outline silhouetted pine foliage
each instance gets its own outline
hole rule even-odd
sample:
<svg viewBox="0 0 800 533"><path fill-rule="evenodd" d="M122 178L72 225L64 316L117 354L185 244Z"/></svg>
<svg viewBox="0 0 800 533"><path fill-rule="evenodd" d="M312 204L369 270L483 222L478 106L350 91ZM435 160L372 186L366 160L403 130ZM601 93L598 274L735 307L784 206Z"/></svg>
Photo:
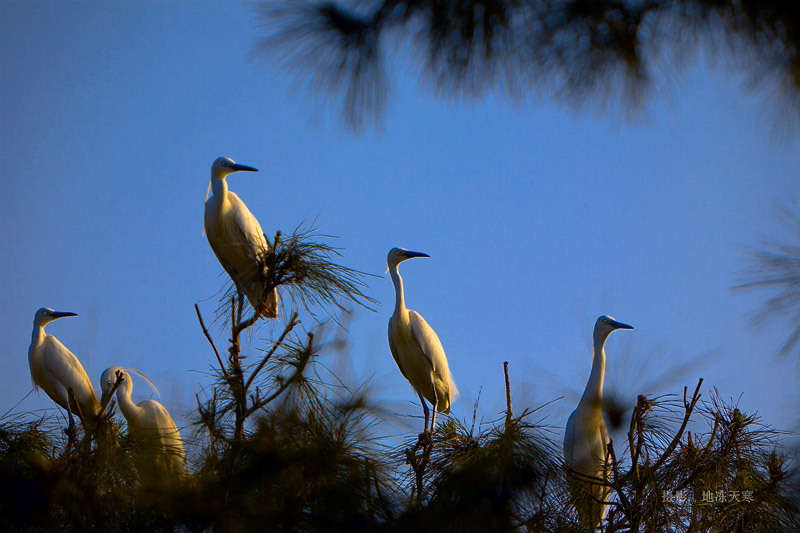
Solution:
<svg viewBox="0 0 800 533"><path fill-rule="evenodd" d="M791 232L792 243L774 240L766 241L759 247L749 248L750 265L734 289L740 291L762 291L770 294L761 310L755 317L754 325L759 326L776 319L789 319L790 333L779 351L780 355L785 356L800 346L800 219L785 209L780 209L780 214Z"/></svg>
<svg viewBox="0 0 800 533"><path fill-rule="evenodd" d="M0 469L3 476L2 527L11 530L73 530L140 531L145 530L300 531L582 531L566 490L566 473L550 427L528 421L533 412L468 427L456 418L447 418L430 437L411 435L392 448L377 437L376 412L366 392L320 382L287 390L287 397L272 409L263 411L243 438L216 438L211 432L196 437L200 453L194 458L191 477L182 487L166 482L162 487L144 484L134 461L135 443L123 435L119 423L105 419L88 447L77 440L70 445L53 420L12 418L0 427ZM800 525L798 495L790 480L790 458L780 445L779 433L763 424L756 415L747 415L712 391L711 398L702 402L674 397L638 398L627 443L612 443L611 466L612 508L603 531L795 531ZM416 470L422 465L422 493L418 493Z"/></svg>
<svg viewBox="0 0 800 533"><path fill-rule="evenodd" d="M538 531L553 531L567 524L565 493L558 491L563 482L563 475L556 446L547 433L547 428L526 421L532 413L526 412L519 417L495 421L476 434L474 424L468 429L457 420L451 419L439 426L430 444L430 461L423 485L423 499L400 519L401 530L411 525L415 529L431 531L439 527L452 531L508 531L526 527ZM404 452L416 448L407 441ZM414 483L416 476L412 476L406 483ZM426 452L424 442L421 446L423 456ZM407 492L412 493L416 487L408 487Z"/></svg>
<svg viewBox="0 0 800 533"><path fill-rule="evenodd" d="M702 48L729 70L744 77L749 85L769 87L774 102L786 104L780 113L795 126L800 104L800 3L784 0L415 0L271 0L258 5L267 33L258 46L259 53L267 53L298 75L297 83L315 95L326 94L342 100L344 115L349 125L357 128L372 119L378 122L391 86L388 73L392 52L422 66L421 73L442 95L481 97L488 91L501 90L516 98L534 92L578 108L616 103L625 109L635 109L649 92L663 87Z"/></svg>
<svg viewBox="0 0 800 533"><path fill-rule="evenodd" d="M373 529L385 521L389 511L389 478L379 455L370 447L370 440L363 435L363 408L345 404L335 404L318 399L313 406L305 402L289 409L280 409L267 413L259 419L256 429L245 440L228 443L219 455L209 455L197 478L208 487L209 508L216 510L212 524L225 530L251 531L265 526L274 531L329 531ZM204 468L210 461L216 468Z"/></svg>
<svg viewBox="0 0 800 533"><path fill-rule="evenodd" d="M515 416L511 410L510 384L506 375L507 410L497 421L477 423L477 402L470 423L442 415L435 433L385 436L386 414L374 399L368 383L349 384L330 369L333 356L346 356L345 333L318 327L306 333L296 311L270 329L255 317L244 317L243 295L222 295L229 314L223 333L228 351L221 353L196 307L200 327L216 357L205 392L197 397L194 434L183 428L191 474L186 480L154 479L141 460L144 442L131 438L115 418L113 401L96 420L65 433L60 419L17 414L0 418L0 529L15 531L381 531L385 532L470 531L583 532L566 488L571 472L564 467L559 434L546 424L548 405ZM782 447L779 433L724 400L716 391L701 403L699 383L693 395L637 398L626 442L608 444L610 479L597 481L613 489L605 531L800 531L797 486L791 480L792 458ZM298 272L283 272L284 280L307 278L320 248L313 244L296 247ZM240 337L260 324L269 337L242 347ZM345 277L354 272L331 264L316 271ZM313 289L332 295L341 284ZM324 300L307 299L315 305L331 304ZM328 327L341 329L341 317ZM303 305L290 304L289 309L302 311ZM278 291L292 292L279 283Z"/></svg>

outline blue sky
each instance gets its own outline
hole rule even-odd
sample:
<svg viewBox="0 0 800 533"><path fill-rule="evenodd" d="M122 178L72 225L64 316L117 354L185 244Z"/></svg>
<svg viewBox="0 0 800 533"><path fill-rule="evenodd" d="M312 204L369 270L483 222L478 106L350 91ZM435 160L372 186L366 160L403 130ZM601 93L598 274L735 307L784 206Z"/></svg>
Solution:
<svg viewBox="0 0 800 533"><path fill-rule="evenodd" d="M698 63L676 79L668 99L655 100L633 121L591 112L578 114L541 100L512 104L496 95L479 102L442 102L406 68L400 69L382 128L355 134L345 129L335 110L292 91L292 74L251 56L262 29L250 4L235 2L56 2L4 0L0 5L0 148L2 182L0 328L0 410L5 412L31 391L27 354L34 311L43 306L79 313L46 328L81 359L95 385L103 368L113 365L131 366L147 374L161 389L161 399L181 425L190 424L195 394L210 383L204 373L215 360L198 326L193 307L197 301L210 321L222 271L202 234L203 201L212 161L221 154L262 170L257 174L231 175L229 185L247 204L269 236L315 218L321 233L337 235L345 265L382 276L387 251L395 245L426 252L432 257L402 264L407 306L420 312L440 336L463 397L454 404L453 415L466 419L482 386L480 415L492 420L504 407L502 361L510 361L515 407L533 406L567 395L548 409L550 425L563 426L590 372L590 331L598 314L610 314L637 329L613 334L609 343L607 383L619 383L630 394L676 392L703 376L705 398L711 386L780 429L796 426L797 360L774 357L786 331L781 323L755 333L748 325L763 296L729 291L746 263L743 248L768 238L789 238L775 210L778 204L799 212L800 139L773 140L767 95L742 91L740 80ZM390 279L369 279L369 294L381 302L377 313L359 311L350 326L353 372L359 381L374 375L374 393L395 413L417 413L416 399L393 363L386 341L386 325L394 304ZM712 354L714 359L674 382L657 379L665 370ZM54 406L44 394L30 396L15 410L26 411ZM142 383L135 383L134 399L150 396ZM655 381L651 390L639 390L635 384ZM254 347L269 333L264 328L255 336Z"/></svg>

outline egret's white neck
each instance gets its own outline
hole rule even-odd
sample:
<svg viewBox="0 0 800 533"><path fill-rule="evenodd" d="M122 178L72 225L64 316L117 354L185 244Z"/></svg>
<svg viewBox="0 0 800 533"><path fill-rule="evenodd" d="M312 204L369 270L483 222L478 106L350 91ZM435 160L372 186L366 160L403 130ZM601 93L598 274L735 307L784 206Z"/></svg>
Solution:
<svg viewBox="0 0 800 533"><path fill-rule="evenodd" d="M42 356L40 349L45 338L44 325L36 322L34 322L30 348L29 346L28 358L32 371L35 366L34 360L39 360ZM33 373L31 377L33 378Z"/></svg>
<svg viewBox="0 0 800 533"><path fill-rule="evenodd" d="M32 335L32 345L37 345L42 342L45 336L44 328L44 324L38 322L34 322L33 326Z"/></svg>
<svg viewBox="0 0 800 533"><path fill-rule="evenodd" d="M395 288L396 297L395 310L395 314L398 314L404 310L405 310L404 297L403 284L402 279L399 273L397 264L389 266L389 272Z"/></svg>
<svg viewBox="0 0 800 533"><path fill-rule="evenodd" d="M583 395L581 399L581 403L589 403L594 407L600 409L602 404L602 397L604 380L605 362L606 358L604 350L604 346L607 336L595 335L593 340L592 359L592 369Z"/></svg>
<svg viewBox="0 0 800 533"><path fill-rule="evenodd" d="M137 417L142 408L133 403L131 399L132 387L132 383L130 383L130 375L126 373L124 377L127 383L124 382L120 384L116 392L117 401L123 415L130 425Z"/></svg>
<svg viewBox="0 0 800 533"><path fill-rule="evenodd" d="M216 178L212 176L211 185L213 195L220 198L225 198L228 190L226 179L224 177L220 178Z"/></svg>

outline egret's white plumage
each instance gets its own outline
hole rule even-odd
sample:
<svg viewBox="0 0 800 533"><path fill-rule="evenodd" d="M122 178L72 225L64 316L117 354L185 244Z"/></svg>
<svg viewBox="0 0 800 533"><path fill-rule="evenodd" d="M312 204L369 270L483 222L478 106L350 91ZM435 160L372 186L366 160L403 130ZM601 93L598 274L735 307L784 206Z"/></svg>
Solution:
<svg viewBox="0 0 800 533"><path fill-rule="evenodd" d="M264 258L271 248L257 220L239 197L228 189L226 178L228 174L239 171L256 172L255 168L239 164L228 158L220 157L213 164L211 170L211 197L205 202L204 228L209 243L220 263L231 278L239 291L244 294L255 311L267 318L277 318L278 295L276 290L267 291L265 285L267 267L264 263Z"/></svg>
<svg viewBox="0 0 800 533"><path fill-rule="evenodd" d="M401 372L418 394L425 414L425 430L428 431L428 410L425 399L433 405L433 416L430 429L434 430L436 411L449 414L451 403L459 393L450 375L449 367L443 347L437 335L420 314L405 307L402 279L398 271L398 263L414 257L430 257L425 253L407 251L401 248L394 248L387 254L387 265L396 291L396 303L394 312L388 323L388 339L391 352Z"/></svg>
<svg viewBox="0 0 800 533"><path fill-rule="evenodd" d="M117 379L116 375L117 371L122 373L122 380L116 391L116 397L120 410L127 422L129 432L137 441L148 465L156 475L166 473L183 478L188 473L186 465L183 443L178 428L167 410L156 400L146 400L136 404L131 400L132 384L130 372L134 372L144 379L156 390L152 383L142 374L134 370L111 366L102 373L101 380L102 402L106 401Z"/></svg>
<svg viewBox="0 0 800 533"><path fill-rule="evenodd" d="M99 412L100 406L90 380L79 360L54 336L45 334L44 329L45 325L58 318L78 315L70 312L58 312L48 308L41 308L36 312L33 324L32 338L28 355L31 376L34 386L40 388L58 405L68 411L70 427L74 424L72 413L75 409L74 402L70 402L69 392L70 388L84 417L93 419Z"/></svg>
<svg viewBox="0 0 800 533"><path fill-rule="evenodd" d="M608 472L606 464L607 447L609 440L607 428L602 416L602 399L605 364L604 344L610 333L617 329L633 329L632 326L619 322L611 317L605 315L598 318L593 332L592 369L584 393L577 407L570 416L567 422L564 440L564 456L568 468L583 475L608 480ZM575 475L569 475L568 480L574 503L583 523L593 528L599 527L607 511L607 506L596 502L608 500L610 489Z"/></svg>

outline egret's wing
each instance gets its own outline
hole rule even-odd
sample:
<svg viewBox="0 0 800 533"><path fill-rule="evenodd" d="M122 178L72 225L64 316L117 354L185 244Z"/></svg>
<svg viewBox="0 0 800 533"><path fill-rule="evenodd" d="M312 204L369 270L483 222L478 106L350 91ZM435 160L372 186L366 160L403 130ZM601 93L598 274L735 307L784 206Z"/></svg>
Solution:
<svg viewBox="0 0 800 533"><path fill-rule="evenodd" d="M229 231L236 234L237 239L233 239L229 242L246 242L248 250L252 253L259 254L268 250L269 248L262 229L257 219L249 210L245 204L235 193L228 191L228 200L230 204L230 220L235 221L236 225L231 224L231 228L225 228Z"/></svg>
<svg viewBox="0 0 800 533"><path fill-rule="evenodd" d="M146 419L139 429L143 432L147 432L154 437L161 446L160 450L183 456L183 448L181 436L174 421L171 416L161 403L154 400L147 400L138 405L145 409Z"/></svg>
<svg viewBox="0 0 800 533"><path fill-rule="evenodd" d="M143 410L143 414L137 425L136 431L138 436L148 448L151 453L160 455L159 460L173 473L182 474L186 472L185 455L182 440L178 429L173 419L163 405L154 400L147 400L138 404Z"/></svg>
<svg viewBox="0 0 800 533"><path fill-rule="evenodd" d="M409 310L408 313L414 336L431 367L433 371L439 378L448 382L450 381L449 369L444 350L439 338L435 332L427 323L421 315L413 310Z"/></svg>
<svg viewBox="0 0 800 533"><path fill-rule="evenodd" d="M600 434L602 441L602 453L600 456L603 461L602 470L602 474L600 477L607 480L608 478L608 465L605 460L608 452L609 436L606 425L605 421L601 418L600 427Z"/></svg>
<svg viewBox="0 0 800 533"><path fill-rule="evenodd" d="M67 409L68 391L70 387L86 416L98 414L99 406L96 395L90 380L79 360L55 337L47 335L44 340L43 374L41 383L58 383L61 387L42 387L52 399L62 407Z"/></svg>
<svg viewBox="0 0 800 533"><path fill-rule="evenodd" d="M267 249L267 242L257 220L235 193L229 191L224 202L220 198L212 197L206 202L204 224L208 241L221 264L231 277L235 279L240 275L244 275L258 263L253 260L260 256L263 251Z"/></svg>
<svg viewBox="0 0 800 533"><path fill-rule="evenodd" d="M409 310L409 317L413 333L427 359L436 378L435 383L436 395L439 401L437 409L446 414L450 412L450 402L458 396L459 392L450 374L449 367L443 347L436 333L417 312Z"/></svg>
<svg viewBox="0 0 800 533"><path fill-rule="evenodd" d="M605 421L601 417L600 426L600 432L602 440L604 450L607 449L608 444L610 439Z"/></svg>
<svg viewBox="0 0 800 533"><path fill-rule="evenodd" d="M219 198L213 197L206 202L205 215L205 228L209 243L220 263L239 289L245 294L253 308L258 310L264 316L270 318L277 317L278 297L276 289L265 295L264 278L264 255L269 249L269 244L257 220L234 192L228 192L222 205Z"/></svg>
<svg viewBox="0 0 800 533"><path fill-rule="evenodd" d="M231 208L228 214L229 226L226 230L232 233L230 239L236 239L228 242L237 242L243 249L239 254L234 269L238 278L237 284L244 292L254 309L259 311L265 318L276 318L278 314L278 296L276 287L269 294L265 293L264 277L265 271L264 256L270 249L268 242L257 220L235 193L228 192L228 198Z"/></svg>
<svg viewBox="0 0 800 533"><path fill-rule="evenodd" d="M137 406L141 408L141 413L136 422L136 431L149 431L155 433L166 435L172 433L177 432L176 424L166 409L157 401L151 399L140 402Z"/></svg>

